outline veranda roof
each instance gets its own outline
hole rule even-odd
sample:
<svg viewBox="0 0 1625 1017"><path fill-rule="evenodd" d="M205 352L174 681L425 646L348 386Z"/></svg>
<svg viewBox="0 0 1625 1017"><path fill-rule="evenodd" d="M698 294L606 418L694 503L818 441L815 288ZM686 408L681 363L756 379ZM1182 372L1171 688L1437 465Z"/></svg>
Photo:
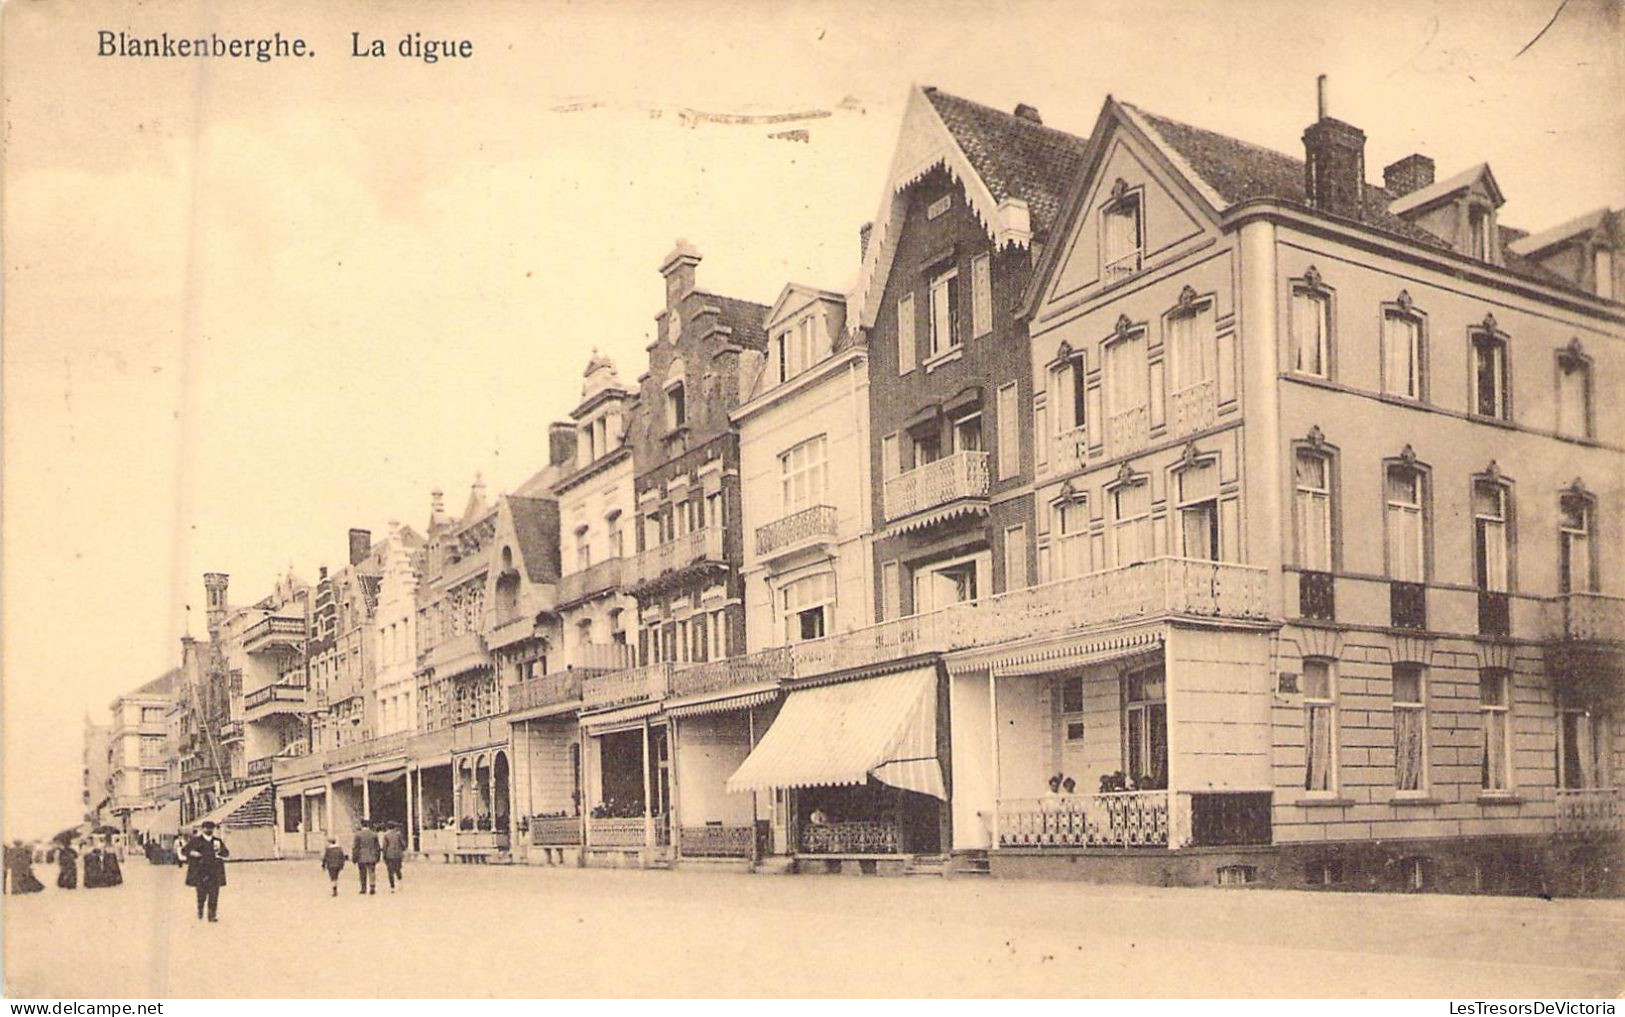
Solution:
<svg viewBox="0 0 1625 1017"><path fill-rule="evenodd" d="M934 665L863 680L792 691L760 743L728 781L727 790L732 793L766 789L863 784L871 777L889 785L946 800L946 792L936 748L937 676Z"/></svg>

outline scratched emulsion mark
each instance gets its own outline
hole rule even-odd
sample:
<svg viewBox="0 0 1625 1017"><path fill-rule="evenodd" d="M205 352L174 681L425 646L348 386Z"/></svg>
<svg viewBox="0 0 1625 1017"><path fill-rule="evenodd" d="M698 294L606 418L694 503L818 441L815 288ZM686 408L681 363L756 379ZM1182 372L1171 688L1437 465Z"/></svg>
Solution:
<svg viewBox="0 0 1625 1017"><path fill-rule="evenodd" d="M866 113L863 103L855 97L846 96L832 109L819 108L776 112L715 112L667 104L632 103L620 104L590 97L572 99L550 107L552 113L576 113L606 109L633 110L644 114L651 119L674 119L680 126L692 129L704 125L739 126L751 127L788 125L828 119L834 116L836 111ZM771 139L807 143L811 142L811 131L805 127L793 127L766 135Z"/></svg>

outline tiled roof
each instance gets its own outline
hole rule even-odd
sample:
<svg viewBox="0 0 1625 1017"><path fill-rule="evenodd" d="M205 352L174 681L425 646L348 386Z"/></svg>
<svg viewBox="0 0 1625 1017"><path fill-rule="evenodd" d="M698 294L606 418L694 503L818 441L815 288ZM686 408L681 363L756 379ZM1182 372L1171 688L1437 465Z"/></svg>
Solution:
<svg viewBox="0 0 1625 1017"><path fill-rule="evenodd" d="M177 667L142 685L131 692L124 694L129 697L167 695L172 691L180 676L180 671Z"/></svg>
<svg viewBox="0 0 1625 1017"><path fill-rule="evenodd" d="M767 341L764 319L770 309L768 305L707 292L696 292L705 302L719 309L718 322L730 328L734 340L741 345L757 349L766 349Z"/></svg>
<svg viewBox="0 0 1625 1017"><path fill-rule="evenodd" d="M1528 235L1526 231L1504 226L1498 226L1503 264L1508 270L1520 275L1552 285L1576 288L1573 281L1544 267L1532 259L1512 249L1512 245Z"/></svg>
<svg viewBox="0 0 1625 1017"><path fill-rule="evenodd" d="M1308 207L1304 161L1270 149L1182 123L1128 105L1229 205L1267 197ZM1431 233L1409 223L1387 211L1391 198L1383 188L1367 183L1363 193L1363 222L1374 228L1431 247L1449 249L1449 244Z"/></svg>
<svg viewBox="0 0 1625 1017"><path fill-rule="evenodd" d="M928 87L923 90L996 201L1014 197L1026 201L1034 231L1047 232L1053 225L1070 184L1081 168L1086 139Z"/></svg>
<svg viewBox="0 0 1625 1017"><path fill-rule="evenodd" d="M519 550L529 581L542 584L556 577L558 570L557 563L552 561L559 538L557 522L556 502L549 499L510 496L506 499L510 509Z"/></svg>

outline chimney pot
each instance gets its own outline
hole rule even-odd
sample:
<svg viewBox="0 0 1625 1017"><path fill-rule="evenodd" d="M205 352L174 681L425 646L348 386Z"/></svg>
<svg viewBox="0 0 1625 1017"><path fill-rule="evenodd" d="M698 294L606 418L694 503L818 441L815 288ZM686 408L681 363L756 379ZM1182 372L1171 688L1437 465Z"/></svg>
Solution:
<svg viewBox="0 0 1625 1017"><path fill-rule="evenodd" d="M575 425L569 422L555 421L549 425L549 465L567 468L574 463L577 453L577 431Z"/></svg>
<svg viewBox="0 0 1625 1017"><path fill-rule="evenodd" d="M1018 103L1014 110L1014 116L1021 119L1040 125L1043 123L1039 110L1035 107L1026 103Z"/></svg>
<svg viewBox="0 0 1625 1017"><path fill-rule="evenodd" d="M1435 182L1435 164L1432 159L1419 153L1413 153L1387 166L1383 171L1385 188L1394 200L1431 185Z"/></svg>

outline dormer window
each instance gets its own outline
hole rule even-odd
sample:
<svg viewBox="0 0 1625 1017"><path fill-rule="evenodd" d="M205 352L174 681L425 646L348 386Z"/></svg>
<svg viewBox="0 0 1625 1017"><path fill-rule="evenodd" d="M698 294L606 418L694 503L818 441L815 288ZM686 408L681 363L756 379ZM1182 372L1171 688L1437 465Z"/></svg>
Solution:
<svg viewBox="0 0 1625 1017"><path fill-rule="evenodd" d="M1142 242L1141 204L1138 193L1124 193L1105 208L1102 214L1102 243L1104 280L1109 283L1133 274L1141 269Z"/></svg>
<svg viewBox="0 0 1625 1017"><path fill-rule="evenodd" d="M809 313L793 326L782 331L776 339L776 355L778 363L778 381L782 383L806 371L828 354L827 330L820 328L821 318L817 313Z"/></svg>
<svg viewBox="0 0 1625 1017"><path fill-rule="evenodd" d="M1615 286L1614 253L1610 248L1600 247L1594 251L1593 262L1595 278L1595 291L1598 296L1611 300L1617 299Z"/></svg>
<svg viewBox="0 0 1625 1017"><path fill-rule="evenodd" d="M1483 207L1475 206L1468 209L1468 231L1469 247L1468 252L1472 257L1484 261L1492 261L1490 219L1489 210Z"/></svg>

